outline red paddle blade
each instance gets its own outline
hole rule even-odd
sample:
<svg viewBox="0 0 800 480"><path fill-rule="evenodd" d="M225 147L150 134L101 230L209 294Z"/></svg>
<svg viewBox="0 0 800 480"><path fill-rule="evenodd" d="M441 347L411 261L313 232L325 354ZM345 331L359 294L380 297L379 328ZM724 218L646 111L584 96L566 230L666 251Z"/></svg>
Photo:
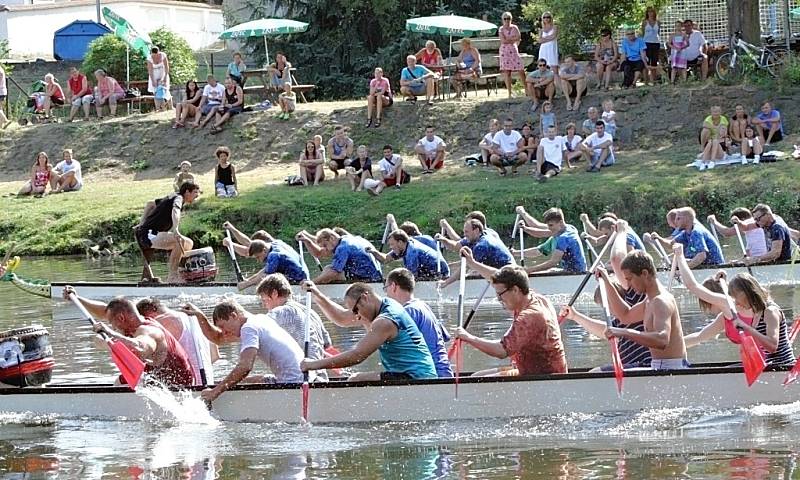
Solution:
<svg viewBox="0 0 800 480"><path fill-rule="evenodd" d="M462 370L463 366L462 350L462 346L461 341L457 339L452 344L448 351L448 359L453 366L454 366L456 371Z"/></svg>
<svg viewBox="0 0 800 480"><path fill-rule="evenodd" d="M302 386L302 417L304 421L308 421L309 407L309 384L305 381Z"/></svg>
<svg viewBox="0 0 800 480"><path fill-rule="evenodd" d="M330 347L325 348L325 351L328 355L333 356L338 355L342 352L333 346L328 346ZM339 368L332 368L334 369L329 369L334 375L335 376L342 376L343 374L343 370Z"/></svg>
<svg viewBox="0 0 800 480"><path fill-rule="evenodd" d="M760 349L756 344L753 338L748 334L742 332L740 346L740 354L746 379L749 387L753 384L766 367L766 362Z"/></svg>
<svg viewBox="0 0 800 480"><path fill-rule="evenodd" d="M461 362L461 339L456 339L451 348L454 348L455 379L455 398L458 399L458 392L459 380L462 360Z"/></svg>
<svg viewBox="0 0 800 480"><path fill-rule="evenodd" d="M783 382L783 385L786 386L796 381L800 373L800 360L797 360L794 366L788 373Z"/></svg>
<svg viewBox="0 0 800 480"><path fill-rule="evenodd" d="M793 323L792 328L789 335L788 340L790 344L793 344L796 338L800 332L800 315L795 317Z"/></svg>
<svg viewBox="0 0 800 480"><path fill-rule="evenodd" d="M618 345L616 336L609 339L611 351L612 359L612 363L616 380L618 392L620 394L622 393L624 374L623 366L619 352Z"/></svg>
<svg viewBox="0 0 800 480"><path fill-rule="evenodd" d="M107 343L111 352L112 359L116 365L127 384L132 390L135 390L140 380L145 368L144 362L122 343L112 340Z"/></svg>

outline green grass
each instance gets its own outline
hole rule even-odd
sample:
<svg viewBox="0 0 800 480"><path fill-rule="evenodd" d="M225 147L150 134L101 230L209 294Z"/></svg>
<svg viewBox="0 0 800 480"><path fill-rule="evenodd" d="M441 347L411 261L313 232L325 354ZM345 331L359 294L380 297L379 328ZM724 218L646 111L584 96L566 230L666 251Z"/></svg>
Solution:
<svg viewBox="0 0 800 480"><path fill-rule="evenodd" d="M445 217L457 227L465 212L478 209L486 212L490 226L501 231L510 231L514 217L514 207L521 204L537 216L552 205L563 208L570 222L576 223L582 211L594 216L610 210L627 219L639 230L665 230L664 217L669 208L686 205L694 206L703 221L711 213L726 217L731 208L765 202L792 223L800 217L797 183L800 173L800 163L790 159L771 164L725 167L702 173L684 166L695 153L694 149L674 148L649 152L623 152L618 165L591 175L578 168L540 185L525 173L513 178L499 178L492 169L454 165L434 175L422 177L417 167L412 167L413 181L401 190L388 189L378 198L351 193L345 180L326 181L319 188L288 187L284 185L264 185L264 178L253 173L240 179L242 194L238 199L216 199L206 181L205 193L197 204L187 208L181 230L201 245L217 245L222 239L222 223L228 219L248 233L260 227L288 240L300 229L312 231L325 226L339 226L372 239L380 238L386 213L393 213L399 221L412 220L428 233L438 231L438 220ZM0 208L5 213L0 220L0 249L5 250L11 240L16 243L15 252L22 254L49 254L82 252L81 239L111 234L118 244L132 241L131 228L138 220L145 202L169 192L171 179L133 181L108 181L103 184L87 184L81 192L35 198L0 198Z"/></svg>

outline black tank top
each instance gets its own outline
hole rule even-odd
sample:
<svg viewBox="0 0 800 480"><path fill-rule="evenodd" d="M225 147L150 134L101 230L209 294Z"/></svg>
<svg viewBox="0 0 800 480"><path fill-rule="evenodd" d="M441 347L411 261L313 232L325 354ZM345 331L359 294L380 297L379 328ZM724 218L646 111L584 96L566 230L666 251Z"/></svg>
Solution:
<svg viewBox="0 0 800 480"><path fill-rule="evenodd" d="M234 184L232 177L232 173L231 164L227 164L229 165L225 168L217 164L217 181L227 186Z"/></svg>
<svg viewBox="0 0 800 480"><path fill-rule="evenodd" d="M171 194L155 201L156 206L145 219L141 226L148 230L158 232L164 232L169 231L172 227L172 213L175 200L180 196L177 194Z"/></svg>
<svg viewBox="0 0 800 480"><path fill-rule="evenodd" d="M233 105L237 103L238 101L237 89L235 87L232 94L229 94L227 89L225 89L225 94L228 104L229 105Z"/></svg>

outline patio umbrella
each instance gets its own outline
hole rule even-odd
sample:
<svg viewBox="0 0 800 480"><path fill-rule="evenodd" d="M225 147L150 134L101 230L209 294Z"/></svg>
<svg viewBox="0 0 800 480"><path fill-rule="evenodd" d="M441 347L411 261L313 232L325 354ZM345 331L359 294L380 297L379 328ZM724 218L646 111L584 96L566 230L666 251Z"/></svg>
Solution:
<svg viewBox="0 0 800 480"><path fill-rule="evenodd" d="M452 37L455 36L465 37L491 35L496 32L497 26L489 22L472 18L454 15L441 15L425 17L414 18L406 20L406 30L412 32L445 35L450 37L448 58L452 58Z"/></svg>
<svg viewBox="0 0 800 480"><path fill-rule="evenodd" d="M274 36L286 34L297 33L306 31L308 27L308 23L285 19L266 18L247 22L232 27L222 32L219 37L221 39L231 39L242 38L263 37L264 41L266 56L266 63L269 63L267 36Z"/></svg>

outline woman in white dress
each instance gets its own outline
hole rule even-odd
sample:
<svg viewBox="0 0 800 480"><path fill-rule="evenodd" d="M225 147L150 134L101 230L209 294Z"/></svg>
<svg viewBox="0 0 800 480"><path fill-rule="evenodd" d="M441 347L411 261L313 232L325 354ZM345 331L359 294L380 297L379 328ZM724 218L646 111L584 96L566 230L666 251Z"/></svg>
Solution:
<svg viewBox="0 0 800 480"><path fill-rule="evenodd" d="M554 74L554 82L556 86L560 85L559 76L559 71L558 34L558 30L553 21L553 15L549 12L544 12L541 17L542 26L539 33L538 42L540 46L537 59L545 59L548 65Z"/></svg>
<svg viewBox="0 0 800 480"><path fill-rule="evenodd" d="M166 54L160 51L158 47L154 46L151 50L151 58L147 60L148 80L148 91L152 94L156 94L156 89L160 84L165 86L168 92L170 87L169 70L170 72L169 62Z"/></svg>

